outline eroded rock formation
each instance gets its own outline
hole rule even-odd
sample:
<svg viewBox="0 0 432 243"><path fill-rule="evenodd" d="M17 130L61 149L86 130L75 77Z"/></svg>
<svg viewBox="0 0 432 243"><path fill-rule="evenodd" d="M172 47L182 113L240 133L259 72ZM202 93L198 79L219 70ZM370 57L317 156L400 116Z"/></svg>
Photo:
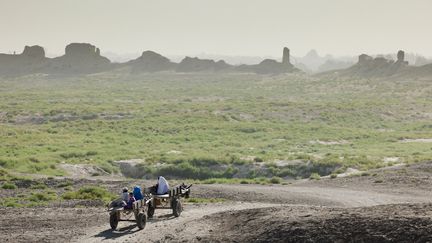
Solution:
<svg viewBox="0 0 432 243"><path fill-rule="evenodd" d="M277 62L276 60L270 59L266 59L264 60L260 63L256 65L242 65L236 68L237 70L247 72L252 72L260 74L273 74L290 73L299 71L298 69L293 66L290 62L290 52L289 50L286 46L283 50L282 62Z"/></svg>
<svg viewBox="0 0 432 243"><path fill-rule="evenodd" d="M43 47L36 45L34 46L25 46L23 53L21 55L28 57L41 59L45 58L45 52Z"/></svg>
<svg viewBox="0 0 432 243"><path fill-rule="evenodd" d="M75 57L79 58L88 57L100 57L100 50L93 45L86 43L72 43L68 45L67 45L65 49L65 56L70 57Z"/></svg>
<svg viewBox="0 0 432 243"><path fill-rule="evenodd" d="M223 60L216 61L209 59L205 59L186 57L179 63L173 63L167 58L153 51L144 51L141 56L134 60L124 63L111 63L108 58L101 56L100 49L88 43L71 43L65 47L65 55L54 58L46 58L44 49L39 46L26 46L22 54L18 55L4 54L0 54L0 75L17 75L37 73L66 75L83 74L88 74L107 71L118 68L125 68L122 70L129 70L133 73L148 72L170 71L185 72L250 72L264 74L277 74L294 72L299 70L290 63L290 51L286 46L283 50L282 62L270 59L265 59L261 63L254 65L245 65L235 66L228 64Z"/></svg>
<svg viewBox="0 0 432 243"><path fill-rule="evenodd" d="M397 54L397 59L396 64L404 65L408 65L408 63L409 62L405 61L405 52L401 50L399 50Z"/></svg>
<svg viewBox="0 0 432 243"><path fill-rule="evenodd" d="M206 59L200 59L196 57L192 58L193 57L185 57L177 66L176 71L181 72L211 72L224 71L228 71L232 66L226 63L222 60L215 62L214 60Z"/></svg>
<svg viewBox="0 0 432 243"><path fill-rule="evenodd" d="M408 63L404 59L405 54L402 50L397 53L397 61L392 60L382 56L379 56L375 58L365 54L360 55L356 64L346 69L336 71L341 76L364 77L368 78L373 77L386 77L390 76L395 75L404 71L409 68Z"/></svg>
<svg viewBox="0 0 432 243"><path fill-rule="evenodd" d="M46 66L49 60L45 56L45 52L43 48L39 46L25 46L24 50L21 54L17 55L13 54L0 54L0 75L5 75L9 76L10 75L14 76L19 75L42 72Z"/></svg>
<svg viewBox="0 0 432 243"><path fill-rule="evenodd" d="M110 61L109 59L100 55L100 50L93 45L86 43L72 43L67 45L65 49L65 55L52 59L52 64L48 71L51 73L69 74L80 73L94 73L103 71L107 70L111 68Z"/></svg>
<svg viewBox="0 0 432 243"><path fill-rule="evenodd" d="M136 73L143 72L156 72L160 71L173 70L175 67L175 63L172 62L167 58L155 52L151 51L144 51L140 57L134 60L128 62L126 65L130 65L132 68L132 72Z"/></svg>
<svg viewBox="0 0 432 243"><path fill-rule="evenodd" d="M283 52L283 54L282 63L286 65L291 65L290 60L290 50L286 47L284 47Z"/></svg>

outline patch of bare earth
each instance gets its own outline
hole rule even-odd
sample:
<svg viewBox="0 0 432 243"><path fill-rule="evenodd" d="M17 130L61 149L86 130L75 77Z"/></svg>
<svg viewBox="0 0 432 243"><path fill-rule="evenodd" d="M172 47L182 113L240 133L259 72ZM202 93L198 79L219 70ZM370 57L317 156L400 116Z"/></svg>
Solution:
<svg viewBox="0 0 432 243"><path fill-rule="evenodd" d="M154 218L149 220L144 230L139 230L133 222L122 222L114 232L110 228L106 208L89 203L65 204L60 203L39 208L0 208L0 242L189 242L432 242L432 162L373 170L361 176L349 176L341 178L304 181L295 181L288 185L193 185L191 196L201 198L223 198L227 201L223 203L195 204L185 204L183 214L177 218L173 217L170 210L157 210ZM124 186L149 185L154 181L97 181L81 179L67 179L72 181L72 187L76 189L89 184L103 186L115 193ZM31 193L30 186L17 183L18 189L14 192L0 189L0 196L16 196L22 193ZM42 180L48 187L60 191L58 184L65 181L49 180Z"/></svg>
<svg viewBox="0 0 432 243"><path fill-rule="evenodd" d="M82 236L85 232L85 228L102 224L106 222L106 213L100 208L18 208L14 209L6 208L0 208L1 221L0 226L0 242L68 242L73 238Z"/></svg>
<svg viewBox="0 0 432 243"><path fill-rule="evenodd" d="M349 144L349 141L344 140L332 141L312 140L314 141L309 141L310 144L314 144L327 145L340 145Z"/></svg>
<svg viewBox="0 0 432 243"><path fill-rule="evenodd" d="M400 140L401 142L406 143L411 143L415 142L422 143L432 143L432 138L421 138L417 139L406 139Z"/></svg>
<svg viewBox="0 0 432 243"><path fill-rule="evenodd" d="M432 238L432 204L404 204L400 205L385 205L372 207L352 208L348 209L338 208L300 206L288 206L232 211L205 216L202 221L196 224L202 225L197 234L185 233L173 241L178 242L200 241L205 242L430 242Z"/></svg>

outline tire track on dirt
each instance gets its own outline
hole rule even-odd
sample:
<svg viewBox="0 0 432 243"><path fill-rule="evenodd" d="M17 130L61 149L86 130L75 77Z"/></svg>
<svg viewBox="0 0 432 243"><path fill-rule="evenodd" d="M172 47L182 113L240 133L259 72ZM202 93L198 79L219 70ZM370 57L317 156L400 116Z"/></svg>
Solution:
<svg viewBox="0 0 432 243"><path fill-rule="evenodd" d="M213 224L202 225L203 218L207 218L207 223L209 216L224 212L280 206L295 208L300 205L313 208L317 207L340 208L361 207L400 203L419 203L432 202L430 195L396 194L391 194L362 190L355 190L346 188L303 186L277 186L245 185L200 185L195 188L193 196L203 196L216 197L236 200L232 202L210 204L186 204L181 216L177 218L173 217L169 210L156 210L155 218L149 220L144 230L139 231L134 222L127 223L121 222L117 231L112 231L109 226L108 212L106 224L88 229L85 236L75 240L79 242L151 242L164 242L175 241L177 237L202 231L212 231Z"/></svg>

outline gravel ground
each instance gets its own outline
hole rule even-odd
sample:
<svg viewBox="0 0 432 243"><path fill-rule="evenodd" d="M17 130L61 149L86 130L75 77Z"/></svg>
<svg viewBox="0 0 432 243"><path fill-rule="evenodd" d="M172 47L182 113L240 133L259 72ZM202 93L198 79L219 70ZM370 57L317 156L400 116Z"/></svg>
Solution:
<svg viewBox="0 0 432 243"><path fill-rule="evenodd" d="M149 220L144 230L139 230L133 222L121 222L117 231L110 230L108 215L104 206L94 201L84 201L53 203L45 207L31 208L0 208L0 242L165 242L346 242L432 242L432 191L432 162L417 165L397 167L371 171L364 175L314 181L297 181L287 185L193 185L192 190L192 197L215 198L223 198L228 200L222 203L184 204L184 211L179 218L172 217L170 210L157 210L154 218ZM84 185L102 185L114 192L126 185L136 184L138 182L101 180L69 179L75 189ZM31 192L28 185L36 182L23 182L17 190L0 190L1 197ZM66 179L54 180L38 179L60 194L63 189L56 186ZM146 185L151 182L141 182Z"/></svg>

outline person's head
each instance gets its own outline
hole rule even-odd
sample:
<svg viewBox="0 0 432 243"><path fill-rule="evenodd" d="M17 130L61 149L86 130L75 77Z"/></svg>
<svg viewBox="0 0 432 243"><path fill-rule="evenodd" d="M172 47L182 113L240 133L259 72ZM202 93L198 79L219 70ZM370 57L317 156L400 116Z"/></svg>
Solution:
<svg viewBox="0 0 432 243"><path fill-rule="evenodd" d="M125 186L122 190L123 194L124 193L128 192L128 188L126 187Z"/></svg>
<svg viewBox="0 0 432 243"><path fill-rule="evenodd" d="M131 191L129 194L130 199L131 198L133 197L133 193Z"/></svg>

